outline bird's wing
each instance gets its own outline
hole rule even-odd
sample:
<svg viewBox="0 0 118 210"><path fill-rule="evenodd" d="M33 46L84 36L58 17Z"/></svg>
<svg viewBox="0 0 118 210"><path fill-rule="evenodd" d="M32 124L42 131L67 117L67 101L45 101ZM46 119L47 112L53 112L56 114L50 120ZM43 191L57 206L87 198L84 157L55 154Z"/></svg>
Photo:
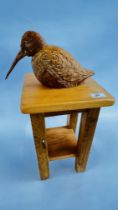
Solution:
<svg viewBox="0 0 118 210"><path fill-rule="evenodd" d="M62 82L64 81L69 82L80 82L84 79L88 77L88 75L93 74L92 71L87 71L67 52L61 48L59 48L54 46L50 46L44 50L42 55L43 65L45 62L45 66L47 66L46 71L48 71L49 74L53 74L51 75L56 78Z"/></svg>

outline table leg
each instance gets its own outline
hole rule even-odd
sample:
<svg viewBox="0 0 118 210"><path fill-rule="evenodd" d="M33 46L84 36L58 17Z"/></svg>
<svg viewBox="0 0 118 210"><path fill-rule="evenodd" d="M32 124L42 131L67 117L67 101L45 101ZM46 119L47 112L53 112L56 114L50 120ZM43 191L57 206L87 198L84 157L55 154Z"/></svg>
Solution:
<svg viewBox="0 0 118 210"><path fill-rule="evenodd" d="M77 124L78 117L78 113L77 112L73 112L73 113L67 115L67 125L68 127L73 129L75 133Z"/></svg>
<svg viewBox="0 0 118 210"><path fill-rule="evenodd" d="M77 155L75 163L75 167L76 171L83 171L85 170L89 155L90 150L92 143L95 130L97 123L98 118L100 109L98 108L93 108L95 109L90 109L83 112L81 118L80 129L78 141L77 146Z"/></svg>
<svg viewBox="0 0 118 210"><path fill-rule="evenodd" d="M45 122L43 114L31 114L30 117L31 117L31 121L33 133L35 145L37 155L39 170L41 179L47 179L49 176L49 167L48 152L46 139L45 130Z"/></svg>

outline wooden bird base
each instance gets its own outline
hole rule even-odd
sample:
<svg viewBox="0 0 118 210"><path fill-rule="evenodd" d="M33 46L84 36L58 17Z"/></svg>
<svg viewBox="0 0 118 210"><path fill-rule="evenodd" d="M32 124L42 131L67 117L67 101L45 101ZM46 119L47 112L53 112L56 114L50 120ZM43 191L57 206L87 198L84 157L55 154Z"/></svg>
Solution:
<svg viewBox="0 0 118 210"><path fill-rule="evenodd" d="M94 81L92 78L88 78L85 82L79 86L71 88L56 89L52 89L42 86L36 79L33 74L27 74L25 77L22 96L21 101L21 111L26 114L30 114L33 133L34 139L38 162L39 170L41 179L47 179L49 176L49 161L53 160L57 160L71 157L75 157L75 167L76 171L84 171L86 167L95 131L100 110L101 107L113 105L114 99L109 93ZM55 116L67 114L67 125L62 127L51 128L45 129L45 117ZM78 116L78 113L81 113L81 117L80 128L79 132L78 139L76 139L75 134Z"/></svg>

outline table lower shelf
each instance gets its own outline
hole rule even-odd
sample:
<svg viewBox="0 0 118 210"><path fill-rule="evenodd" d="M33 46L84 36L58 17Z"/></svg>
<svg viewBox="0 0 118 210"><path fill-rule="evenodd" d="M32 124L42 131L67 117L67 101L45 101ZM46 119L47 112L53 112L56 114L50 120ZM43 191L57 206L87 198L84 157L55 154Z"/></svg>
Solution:
<svg viewBox="0 0 118 210"><path fill-rule="evenodd" d="M49 160L57 160L66 158L71 157L75 157L76 155L76 147L77 143L73 129L70 129L66 127L58 127L56 128L50 128L46 129L46 137L48 146L48 150Z"/></svg>

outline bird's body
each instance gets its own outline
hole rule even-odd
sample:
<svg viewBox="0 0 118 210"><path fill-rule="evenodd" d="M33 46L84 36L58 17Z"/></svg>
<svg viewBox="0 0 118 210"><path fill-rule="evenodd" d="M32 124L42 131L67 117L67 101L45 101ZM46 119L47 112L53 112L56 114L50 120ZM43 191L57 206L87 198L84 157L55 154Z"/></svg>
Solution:
<svg viewBox="0 0 118 210"><path fill-rule="evenodd" d="M93 71L89 70L85 70L70 54L63 49L55 46L45 45L42 50L41 50L33 56L32 61L32 65L34 73L37 79L43 84L50 87L60 88L63 87L69 87L76 86L80 83L85 79L92 75L93 75Z"/></svg>
<svg viewBox="0 0 118 210"><path fill-rule="evenodd" d="M79 62L74 59L70 54L63 49L59 47L49 45L44 42L42 38L38 33L30 31L27 31L23 36L21 42L21 50L17 55L6 77L7 78L14 67L19 60L25 56L32 56L32 65L33 71L36 77L43 85L55 88L71 87L79 85L82 81L89 77L93 75L95 73L91 70L88 70L81 66Z"/></svg>

